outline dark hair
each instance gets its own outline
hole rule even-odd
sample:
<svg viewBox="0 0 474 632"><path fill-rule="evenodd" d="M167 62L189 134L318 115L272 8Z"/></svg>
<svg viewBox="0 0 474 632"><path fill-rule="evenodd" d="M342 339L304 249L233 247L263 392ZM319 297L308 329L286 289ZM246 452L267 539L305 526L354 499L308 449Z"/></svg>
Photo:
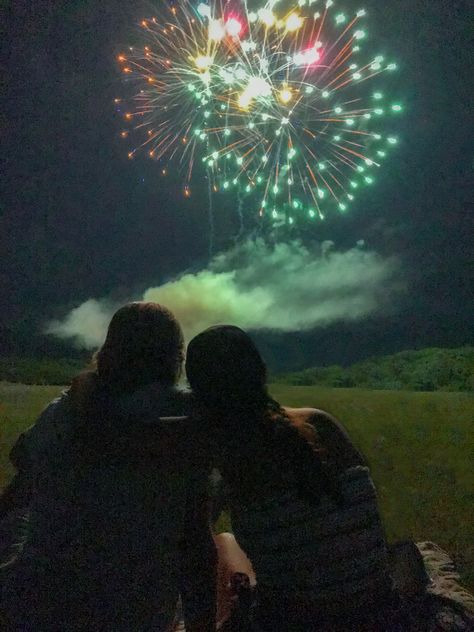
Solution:
<svg viewBox="0 0 474 632"><path fill-rule="evenodd" d="M245 409L257 412L266 409L270 403L274 403L268 395L266 384L267 373L265 364L257 348L251 338L243 330L234 326L224 325L209 328L195 337L188 345L186 364L186 373L190 384L197 397L209 408L231 411L236 407L240 410Z"/></svg>
<svg viewBox="0 0 474 632"><path fill-rule="evenodd" d="M282 407L268 393L266 383L266 366L256 346L248 334L238 327L226 326L211 327L195 337L188 345L186 364L186 373L198 406L210 424L209 432L215 437L216 443L215 449L221 453L217 456L225 477L237 493L252 496L258 493L259 477L279 476L284 461L299 476L306 466L315 476L314 486L310 494L313 500L318 500L322 489L330 487L317 451L315 431L313 441L299 432L290 422ZM270 464L265 472L263 460ZM268 458L259 458L266 453Z"/></svg>
<svg viewBox="0 0 474 632"><path fill-rule="evenodd" d="M184 346L182 330L175 316L165 307L153 302L134 302L124 306L115 313L110 322L105 342L95 357L98 378L102 386L111 390L131 391L154 382L174 384L179 376L184 356Z"/></svg>
<svg viewBox="0 0 474 632"><path fill-rule="evenodd" d="M109 325L105 341L93 358L92 369L79 375L73 380L70 391L70 398L76 414L78 435L85 441L88 435L93 442L95 431L107 433L108 429L107 406L111 399L118 394L135 391L154 383L170 385L175 384L181 372L184 355L184 343L182 331L176 317L165 307L153 302L133 302L123 306L114 314ZM100 423L102 430L97 429Z"/></svg>

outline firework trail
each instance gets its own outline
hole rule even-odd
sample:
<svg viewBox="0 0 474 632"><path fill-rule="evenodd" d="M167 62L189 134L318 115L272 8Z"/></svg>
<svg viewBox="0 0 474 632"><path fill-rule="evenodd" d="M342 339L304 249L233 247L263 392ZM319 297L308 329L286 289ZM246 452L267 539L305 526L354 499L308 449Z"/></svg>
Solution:
<svg viewBox="0 0 474 632"><path fill-rule="evenodd" d="M214 241L215 233L214 220L213 203L211 183L211 179L208 173L208 210L209 232L209 254L210 260L214 253Z"/></svg>
<svg viewBox="0 0 474 632"><path fill-rule="evenodd" d="M239 220L239 230L234 239L234 245L237 245L238 242L243 235L244 231L244 226L243 203L243 198L240 190L237 190L237 213Z"/></svg>

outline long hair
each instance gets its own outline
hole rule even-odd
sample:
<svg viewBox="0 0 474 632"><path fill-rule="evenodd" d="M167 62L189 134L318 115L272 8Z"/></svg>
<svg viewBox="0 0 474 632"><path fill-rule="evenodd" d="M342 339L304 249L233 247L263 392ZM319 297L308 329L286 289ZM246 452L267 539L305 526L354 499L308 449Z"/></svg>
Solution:
<svg viewBox="0 0 474 632"><path fill-rule="evenodd" d="M224 325L209 328L194 338L188 345L186 364L186 372L188 380L196 396L207 408L230 413L235 410L246 410L256 413L261 412L274 403L268 394L266 385L267 373L265 364L257 348L251 338L239 327Z"/></svg>
<svg viewBox="0 0 474 632"><path fill-rule="evenodd" d="M186 362L186 373L198 406L210 425L209 431L216 440L215 449L220 452L218 458L225 477L237 493L252 496L258 493L259 479L273 472L277 478L284 463L299 470L306 463L316 475L312 496L316 501L325 486L330 487L317 451L316 436L303 436L290 422L282 407L268 393L266 382L266 366L254 342L242 329L232 326L216 326L206 330L193 339L188 346Z"/></svg>
<svg viewBox="0 0 474 632"><path fill-rule="evenodd" d="M110 429L110 424L114 421L107 418L107 406L113 398L120 394L133 392L154 383L173 385L180 375L184 356L184 341L182 331L178 322L174 316L167 308L152 302L133 302L122 307L114 314L109 325L105 342L94 356L91 370L81 374L73 380L70 391L70 397L78 420L77 427L77 437L89 444L93 442L95 433L105 435Z"/></svg>
<svg viewBox="0 0 474 632"><path fill-rule="evenodd" d="M175 383L180 373L184 355L184 346L182 330L174 315L166 308L153 302L134 302L121 307L113 316L109 326L105 342L96 355L97 374L102 387L117 391L133 391L154 382L170 384Z"/></svg>

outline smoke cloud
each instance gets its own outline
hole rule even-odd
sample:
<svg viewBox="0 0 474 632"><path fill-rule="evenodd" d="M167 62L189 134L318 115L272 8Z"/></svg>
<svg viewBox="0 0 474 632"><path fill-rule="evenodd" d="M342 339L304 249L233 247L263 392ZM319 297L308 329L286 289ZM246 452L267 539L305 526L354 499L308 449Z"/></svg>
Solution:
<svg viewBox="0 0 474 632"><path fill-rule="evenodd" d="M117 306L115 306L107 301L89 299L77 307L71 310L63 321L54 320L47 324L45 332L56 336L63 339L72 339L76 345L81 348L91 349L100 346L104 339L110 319Z"/></svg>
<svg viewBox="0 0 474 632"><path fill-rule="evenodd" d="M145 291L140 300L159 302L167 306L177 315L188 339L208 326L220 323L234 324L250 330L271 330L285 332L305 330L342 320L358 320L384 308L397 287L395 278L398 266L396 258L384 258L376 253L364 249L364 242L358 242L357 246L344 252L335 251L333 242L326 241L311 250L297 241L270 246L262 241L248 241L232 250L216 256L206 269L193 273L186 273L176 279ZM71 339L79 346L87 348L97 347L102 343L110 317L118 306L104 300L89 299L69 313L64 320L50 322L46 331L62 338Z"/></svg>

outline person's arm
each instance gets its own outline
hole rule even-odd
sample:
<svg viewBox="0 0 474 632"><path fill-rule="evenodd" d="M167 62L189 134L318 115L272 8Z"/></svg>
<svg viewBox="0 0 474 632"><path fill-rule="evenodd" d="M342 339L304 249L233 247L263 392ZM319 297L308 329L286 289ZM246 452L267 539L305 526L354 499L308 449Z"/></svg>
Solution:
<svg viewBox="0 0 474 632"><path fill-rule="evenodd" d="M29 504L32 491L32 487L31 466L29 462L27 450L25 444L25 435L21 434L10 452L10 461L17 471L13 478L9 483L0 496L0 519L2 519L11 512L17 509L25 507Z"/></svg>
<svg viewBox="0 0 474 632"><path fill-rule="evenodd" d="M210 514L211 524L215 526L222 513L230 511L230 488L227 482L223 478L220 472L217 468L214 468L211 473L208 484L210 504Z"/></svg>
<svg viewBox="0 0 474 632"><path fill-rule="evenodd" d="M181 585L181 592L186 630L188 632L215 632L216 626L216 589L217 555L210 527L210 512L208 495L204 491L196 493L196 489L191 489L188 498L185 526L185 536L182 544Z"/></svg>
<svg viewBox="0 0 474 632"><path fill-rule="evenodd" d="M30 480L26 473L22 472L20 473L16 473L13 478L0 495L0 521L4 519L10 513L20 508L28 506L31 496L31 489Z"/></svg>
<svg viewBox="0 0 474 632"><path fill-rule="evenodd" d="M61 424L67 404L67 398L65 393L46 407L32 426L19 436L10 452L9 458L17 472L0 497L0 519L13 510L25 507L29 504L34 489L35 479L35 471L44 454L52 450L61 440Z"/></svg>

